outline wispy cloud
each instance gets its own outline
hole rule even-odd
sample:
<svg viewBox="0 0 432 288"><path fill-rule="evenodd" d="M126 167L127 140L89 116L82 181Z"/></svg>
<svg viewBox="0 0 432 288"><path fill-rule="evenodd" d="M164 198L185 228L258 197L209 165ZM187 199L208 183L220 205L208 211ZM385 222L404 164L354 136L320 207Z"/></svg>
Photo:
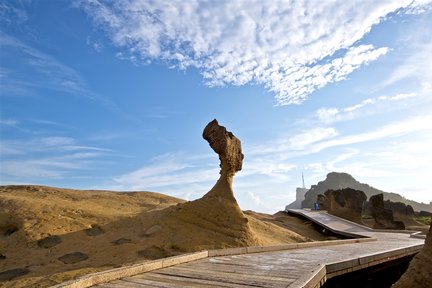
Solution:
<svg viewBox="0 0 432 288"><path fill-rule="evenodd" d="M11 5L11 3L7 3L6 1L2 1L1 3L0 1L0 23L7 26L13 23L21 24L26 21L28 20L28 16L27 12L23 9L16 7L18 5ZM18 4L19 3L14 3L14 4Z"/></svg>
<svg viewBox="0 0 432 288"><path fill-rule="evenodd" d="M168 62L169 66L176 66L182 69L197 67L209 86L240 85L255 83L262 85L276 94L277 104L283 105L302 102L312 92L330 83L343 80L353 71L387 53L388 47L375 47L369 44L358 45L359 40L390 13L407 9L411 11L429 4L431 1L366 1L361 4L351 1L318 2L314 1L293 2L281 1L179 1L161 2L132 0L127 2L97 1L74 1L92 17L95 23L107 31L115 45L127 49L119 53L124 57L145 63L153 61Z"/></svg>
<svg viewBox="0 0 432 288"><path fill-rule="evenodd" d="M408 99L413 98L418 96L418 94L414 92L408 93L399 93L395 95L389 96L385 95L366 99L357 104L352 105L347 107L341 107L337 108L333 107L329 108L323 107L318 109L315 113L316 118L321 122L325 124L330 124L335 122L342 121L351 120L355 118L360 117L367 115L370 116L372 110L368 110L365 114L365 107L369 107L375 104L383 104L387 101L399 101ZM392 109L397 108L392 102ZM375 110L376 114L382 110Z"/></svg>
<svg viewBox="0 0 432 288"><path fill-rule="evenodd" d="M84 170L95 169L101 169L96 165L101 164L101 159L104 159L112 150L100 147L77 145L81 142L71 137L57 136L51 136L49 137L38 137L34 138L13 140L14 139L1 139L0 144L0 157L1 161L0 178L0 183L10 183L21 182L24 180L38 182L42 180L46 180L62 178L73 173L83 173Z"/></svg>
<svg viewBox="0 0 432 288"><path fill-rule="evenodd" d="M108 187L120 190L145 190L156 191L183 198L184 199L194 199L202 195L209 190L216 181L218 177L219 170L216 163L210 168L205 160L207 157L196 155L192 156L188 156L182 153L171 153L155 157L147 164L138 169L123 174L119 176L114 177Z"/></svg>
<svg viewBox="0 0 432 288"><path fill-rule="evenodd" d="M321 142L311 147L311 151L316 152L332 147L348 145L366 142L391 137L400 136L419 131L432 130L432 115L424 115L411 118L397 122L382 126L372 131L352 135L344 136L330 140Z"/></svg>
<svg viewBox="0 0 432 288"><path fill-rule="evenodd" d="M34 95L33 90L38 89L48 89L55 90L96 101L113 110L117 110L117 106L112 100L94 92L87 88L86 82L76 70L53 57L37 49L14 37L0 31L0 43L2 50L2 68L5 72L1 73L2 81L2 97L20 95ZM17 67L25 67L17 72ZM14 59L12 64L9 59Z"/></svg>
<svg viewBox="0 0 432 288"><path fill-rule="evenodd" d="M15 126L19 124L19 121L15 119L0 119L0 125L11 126Z"/></svg>

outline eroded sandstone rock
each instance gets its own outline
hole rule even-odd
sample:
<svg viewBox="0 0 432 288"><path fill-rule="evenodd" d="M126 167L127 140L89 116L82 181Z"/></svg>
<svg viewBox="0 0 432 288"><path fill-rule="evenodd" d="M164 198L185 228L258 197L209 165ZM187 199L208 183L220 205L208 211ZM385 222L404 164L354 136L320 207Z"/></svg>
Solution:
<svg viewBox="0 0 432 288"><path fill-rule="evenodd" d="M334 190L328 190L323 194L318 195L317 200L323 210L327 210L330 214L352 221L357 223L362 224L362 212L363 204L367 198L364 192L362 191L349 188Z"/></svg>
<svg viewBox="0 0 432 288"><path fill-rule="evenodd" d="M421 251L416 255L410 263L407 270L398 281L391 288L404 288L406 287L415 288L432 287L432 275L431 271L432 263L432 225L431 225L426 239L425 244Z"/></svg>
<svg viewBox="0 0 432 288"><path fill-rule="evenodd" d="M30 271L26 268L14 268L16 269L12 269L0 272L0 281L9 281L14 279L15 278L28 274Z"/></svg>
<svg viewBox="0 0 432 288"><path fill-rule="evenodd" d="M61 237L56 235L53 235L46 237L37 241L37 245L42 248L47 248L45 249L51 248L61 243L62 241Z"/></svg>
<svg viewBox="0 0 432 288"><path fill-rule="evenodd" d="M248 218L242 212L234 196L232 185L234 174L241 170L243 157L240 140L224 127L219 125L216 119L207 124L203 132L203 138L208 141L211 148L218 154L220 161L220 177L212 189L199 199L174 206L156 213L161 215L156 215L157 223L161 228L158 233L166 236L170 243L182 251L186 251L208 249L245 246L254 246L261 245L261 242L257 239L248 222ZM183 229L177 233L168 235L167 231L173 231L181 221ZM166 247L161 247L166 250Z"/></svg>
<svg viewBox="0 0 432 288"><path fill-rule="evenodd" d="M231 132L227 131L225 127L219 125L216 119L215 119L209 123L208 123L203 132L203 138L210 143L209 144L214 151L219 155L221 171L220 174L232 178L236 172L242 170L242 163L244 156L242 153L240 140L234 136Z"/></svg>
<svg viewBox="0 0 432 288"><path fill-rule="evenodd" d="M88 259L89 258L88 255L85 254L81 252L75 252L67 254L66 254L58 258L58 260L62 261L65 264L74 264Z"/></svg>
<svg viewBox="0 0 432 288"><path fill-rule="evenodd" d="M384 205L383 194L376 194L378 195L371 196L369 200L369 207L371 214L375 221L374 227L372 228L379 229L400 229L404 230L405 226L403 222L399 221L394 221L393 211L389 209L386 209Z"/></svg>

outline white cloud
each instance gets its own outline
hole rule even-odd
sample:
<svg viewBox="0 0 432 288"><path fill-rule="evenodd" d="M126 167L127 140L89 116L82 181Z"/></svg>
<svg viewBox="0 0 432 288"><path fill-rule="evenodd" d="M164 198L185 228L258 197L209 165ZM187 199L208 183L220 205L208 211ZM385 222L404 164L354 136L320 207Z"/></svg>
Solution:
<svg viewBox="0 0 432 288"><path fill-rule="evenodd" d="M306 132L295 135L294 136L290 138L289 143L290 141L290 148L296 150L303 149L307 146L313 143L315 143L323 140L326 139L332 138L338 135L338 132L333 128L329 127L327 128L318 128L310 129Z"/></svg>
<svg viewBox="0 0 432 288"><path fill-rule="evenodd" d="M189 67L197 67L209 86L242 85L249 83L258 83L275 93L277 103L281 105L303 102L310 93L330 83L343 80L353 71L387 53L388 47L375 48L371 45L360 45L356 43L374 26L391 13L407 7L411 11L428 3L408 0L402 1L362 1L361 5L354 1L317 2L313 1L204 1L132 1L76 1L77 5L82 8L93 18L95 23L107 31L114 44L127 50L119 53L122 58L140 59L144 63L151 61L161 61L185 69Z"/></svg>
<svg viewBox="0 0 432 288"><path fill-rule="evenodd" d="M172 195L173 191L181 191L185 192L186 188L192 186L203 188L201 192L210 190L213 180L215 184L218 177L219 171L215 162L214 168L207 168L202 162L203 157L195 156L189 157L179 153L161 155L152 159L150 163L138 169L113 178L114 186L119 189L128 190L156 190L160 192L167 192Z"/></svg>
<svg viewBox="0 0 432 288"><path fill-rule="evenodd" d="M334 122L339 119L340 113L339 115L340 112L338 108L321 108L316 111L316 115L318 119L322 122L327 124L330 123Z"/></svg>
<svg viewBox="0 0 432 288"><path fill-rule="evenodd" d="M389 98L389 99L394 101L410 98L417 96L417 94L415 93L401 93L399 94L398 94Z"/></svg>
<svg viewBox="0 0 432 288"><path fill-rule="evenodd" d="M411 92L409 93L400 93L392 96L388 96L384 95L373 98L368 98L357 104L352 105L352 106L336 108L334 107L329 108L323 107L318 109L315 113L315 117L321 122L325 124L330 124L336 122L350 120L358 117L369 116L374 113L378 113L382 112L382 107L379 109L370 109L366 112L364 108L378 104L384 103L384 101L400 101L413 98L418 96L419 93ZM390 108L395 109L398 107L392 104Z"/></svg>
<svg viewBox="0 0 432 288"><path fill-rule="evenodd" d="M419 131L432 130L432 115L426 115L424 116L419 116L386 125L378 128L378 129L368 132L345 136L330 140L321 142L311 147L311 151L317 152L331 147L341 146L354 144L366 142L391 137L400 136Z"/></svg>
<svg viewBox="0 0 432 288"><path fill-rule="evenodd" d="M0 139L0 157L1 161L0 178L0 183L9 183L20 182L24 179L28 182L63 178L72 173L77 174L82 173L85 169L101 169L98 165L101 158L107 156L107 152L112 152L112 150L99 147L77 145L80 141L70 137L58 136L50 136L48 137L38 137L18 140L4 139Z"/></svg>

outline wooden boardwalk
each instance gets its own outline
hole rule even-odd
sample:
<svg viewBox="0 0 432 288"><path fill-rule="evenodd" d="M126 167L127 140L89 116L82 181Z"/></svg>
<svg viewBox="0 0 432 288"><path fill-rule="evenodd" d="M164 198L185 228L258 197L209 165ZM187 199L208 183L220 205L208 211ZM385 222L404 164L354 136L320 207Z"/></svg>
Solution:
<svg viewBox="0 0 432 288"><path fill-rule="evenodd" d="M291 210L290 212L300 214L315 221L327 229L374 238L378 240L361 243L314 247L280 251L206 258L191 262L168 267L94 286L99 288L154 287L240 287L319 287L325 282L326 278L346 273L416 253L421 249L425 240L412 238L409 233L399 233L377 232L326 213L303 210Z"/></svg>

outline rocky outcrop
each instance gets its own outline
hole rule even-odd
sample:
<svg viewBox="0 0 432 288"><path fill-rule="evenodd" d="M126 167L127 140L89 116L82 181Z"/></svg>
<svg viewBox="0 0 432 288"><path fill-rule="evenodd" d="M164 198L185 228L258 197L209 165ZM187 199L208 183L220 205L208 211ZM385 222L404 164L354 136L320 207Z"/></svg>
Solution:
<svg viewBox="0 0 432 288"><path fill-rule="evenodd" d="M324 193L324 195L321 194L317 196L317 201L320 205L322 210L327 210L328 213L357 223L362 224L362 213L363 203L367 200L365 193L362 191L356 190L349 188L337 190L329 190Z"/></svg>
<svg viewBox="0 0 432 288"><path fill-rule="evenodd" d="M302 203L302 208L312 208L319 194L324 194L324 192L330 189L334 190L346 188L350 188L362 191L366 194L367 198L371 196L383 193L385 200L389 200L393 202L401 202L406 204L412 206L415 211L420 211L422 210L432 212L432 204L419 203L405 198L398 194L394 193L385 192L368 185L369 184L361 183L353 178L349 173L332 172L327 174L326 180L321 181L316 185L312 185L310 190L305 194L305 199Z"/></svg>
<svg viewBox="0 0 432 288"><path fill-rule="evenodd" d="M369 209L372 217L373 217L375 222L373 228L376 229L405 229L404 223L400 221L395 221L393 215L393 211L389 209L386 209L384 205L383 194L379 194L370 197L369 202Z"/></svg>
<svg viewBox="0 0 432 288"><path fill-rule="evenodd" d="M432 263L432 226L430 226L428 234L426 239L425 244L421 251L416 255L410 263L407 270L398 281L391 288L404 288L406 287L415 288L432 287L432 275L431 271Z"/></svg>
<svg viewBox="0 0 432 288"><path fill-rule="evenodd" d="M401 202L393 202L389 200L385 200L387 201L384 201L384 205L385 209L389 209L393 211L394 216L396 215L394 214L398 214L405 217L414 217L414 210L411 206Z"/></svg>
<svg viewBox="0 0 432 288"><path fill-rule="evenodd" d="M419 225L419 223L415 221L414 216L415 216L415 212L411 205L405 205L407 204L400 202L394 202L388 200L384 201L384 208L387 209L391 210L393 213L393 218L395 221L399 221L404 223L405 227L410 226L414 226Z"/></svg>

